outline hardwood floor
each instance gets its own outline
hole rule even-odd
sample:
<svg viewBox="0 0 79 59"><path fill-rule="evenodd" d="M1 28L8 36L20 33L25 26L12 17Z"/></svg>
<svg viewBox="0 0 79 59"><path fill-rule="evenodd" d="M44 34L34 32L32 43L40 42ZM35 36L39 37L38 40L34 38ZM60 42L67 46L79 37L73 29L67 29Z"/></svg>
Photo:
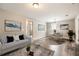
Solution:
<svg viewBox="0 0 79 59"><path fill-rule="evenodd" d="M58 42L52 39L51 40L49 39L43 39L45 40L42 39L37 41L36 42L36 43L46 48L51 49L51 50L56 52L54 52L54 56L78 56L79 55L78 51L79 49L75 42L71 42L67 41L66 40L61 42L62 41L58 41ZM60 42L62 43L57 43ZM43 41L42 42L42 40L43 40ZM35 43L35 42L34 41L34 43ZM38 42L39 42L40 43L38 43Z"/></svg>

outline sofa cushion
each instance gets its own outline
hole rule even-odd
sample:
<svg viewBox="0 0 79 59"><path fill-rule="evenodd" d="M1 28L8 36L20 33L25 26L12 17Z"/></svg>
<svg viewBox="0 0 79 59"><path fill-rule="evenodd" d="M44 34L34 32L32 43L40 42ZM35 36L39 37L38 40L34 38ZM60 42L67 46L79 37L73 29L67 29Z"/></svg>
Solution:
<svg viewBox="0 0 79 59"><path fill-rule="evenodd" d="M20 48L20 47L25 45L28 44L27 40L18 40L20 41L16 41L9 43L3 44L2 49L3 50L11 49L15 49ZM4 50L3 52L5 52Z"/></svg>
<svg viewBox="0 0 79 59"><path fill-rule="evenodd" d="M25 47L26 46L30 43L29 40L30 39L23 39L25 40L20 40L9 43L2 44L1 53L2 54L4 54L11 51L16 49Z"/></svg>
<svg viewBox="0 0 79 59"><path fill-rule="evenodd" d="M26 37L22 34L19 35L5 35L0 36L1 39L0 40L2 44L6 44L7 42L7 36L12 36L14 37L14 39L14 41L17 41L21 39L26 39L28 38L24 38ZM15 38L14 36L17 36Z"/></svg>
<svg viewBox="0 0 79 59"><path fill-rule="evenodd" d="M2 44L8 43L7 42L7 40L5 35L2 35L0 40Z"/></svg>
<svg viewBox="0 0 79 59"><path fill-rule="evenodd" d="M19 39L19 35L14 35L13 38L14 36L14 41L18 41Z"/></svg>
<svg viewBox="0 0 79 59"><path fill-rule="evenodd" d="M24 35L22 34L23 35L19 35L19 39L22 40L24 40Z"/></svg>
<svg viewBox="0 0 79 59"><path fill-rule="evenodd" d="M14 40L13 36L7 36L7 43L13 42Z"/></svg>

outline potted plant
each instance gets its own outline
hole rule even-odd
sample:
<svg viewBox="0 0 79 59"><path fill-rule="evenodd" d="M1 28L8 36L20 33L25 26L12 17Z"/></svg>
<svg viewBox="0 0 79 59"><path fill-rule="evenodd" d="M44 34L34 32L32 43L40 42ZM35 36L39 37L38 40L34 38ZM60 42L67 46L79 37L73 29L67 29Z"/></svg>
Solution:
<svg viewBox="0 0 79 59"><path fill-rule="evenodd" d="M26 49L28 51L30 51L31 45L32 44L29 44Z"/></svg>
<svg viewBox="0 0 79 59"><path fill-rule="evenodd" d="M72 40L73 42L73 36L75 36L75 32L74 34L73 30L69 30L68 33L70 43Z"/></svg>

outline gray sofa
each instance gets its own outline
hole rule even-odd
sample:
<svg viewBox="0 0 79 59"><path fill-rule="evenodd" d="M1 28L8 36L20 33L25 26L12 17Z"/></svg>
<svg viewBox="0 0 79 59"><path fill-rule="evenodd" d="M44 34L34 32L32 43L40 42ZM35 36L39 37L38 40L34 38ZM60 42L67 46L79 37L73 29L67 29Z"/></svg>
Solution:
<svg viewBox="0 0 79 59"><path fill-rule="evenodd" d="M26 37L25 35L24 40L14 40L13 42L7 43L6 40L6 36L2 36L4 37L1 37L0 42L0 55L2 55L12 51L17 49L25 47L29 44L31 44L31 37Z"/></svg>

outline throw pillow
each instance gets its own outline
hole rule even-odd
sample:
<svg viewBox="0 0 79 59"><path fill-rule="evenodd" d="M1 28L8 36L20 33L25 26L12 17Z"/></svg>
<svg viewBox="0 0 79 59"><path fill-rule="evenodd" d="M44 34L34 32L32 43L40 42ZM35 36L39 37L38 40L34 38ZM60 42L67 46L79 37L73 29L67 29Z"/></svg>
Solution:
<svg viewBox="0 0 79 59"><path fill-rule="evenodd" d="M14 35L13 38L14 36L14 41L18 41L19 39L19 35Z"/></svg>
<svg viewBox="0 0 79 59"><path fill-rule="evenodd" d="M22 40L24 40L24 35L19 35L19 39Z"/></svg>
<svg viewBox="0 0 79 59"><path fill-rule="evenodd" d="M7 36L7 43L13 42L14 40L13 36Z"/></svg>

